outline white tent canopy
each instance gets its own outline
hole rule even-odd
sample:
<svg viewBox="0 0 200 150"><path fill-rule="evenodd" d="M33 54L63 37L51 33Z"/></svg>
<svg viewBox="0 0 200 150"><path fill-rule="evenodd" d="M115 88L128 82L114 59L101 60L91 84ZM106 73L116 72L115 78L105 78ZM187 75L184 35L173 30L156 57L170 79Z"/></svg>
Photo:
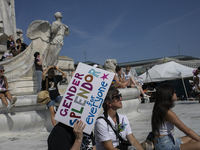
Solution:
<svg viewBox="0 0 200 150"><path fill-rule="evenodd" d="M146 72L139 76L139 77L143 78L144 83L153 82L158 82L167 80L171 80L185 78L192 77L193 75L192 70L193 72L194 68L191 68L180 64L173 61L170 62L158 65L153 66L153 67Z"/></svg>

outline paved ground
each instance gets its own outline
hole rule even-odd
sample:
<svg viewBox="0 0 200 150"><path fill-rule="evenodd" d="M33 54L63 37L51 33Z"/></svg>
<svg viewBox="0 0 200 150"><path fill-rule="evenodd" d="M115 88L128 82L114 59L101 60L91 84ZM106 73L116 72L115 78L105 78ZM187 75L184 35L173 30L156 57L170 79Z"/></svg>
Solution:
<svg viewBox="0 0 200 150"><path fill-rule="evenodd" d="M3 135L0 135L0 150L47 150L47 144L46 140L49 134L48 132L28 132L24 133L16 133L11 135L7 134ZM141 104L139 109L141 113L130 115L129 119L135 138L141 142L145 139L148 133L151 129L151 124L150 124L152 108L153 108L153 103L148 103L150 104ZM184 123L192 129L197 133L200 134L200 130L199 126L200 122L200 104L196 101L179 101L173 109L174 111ZM185 136L182 132L177 129L175 129L175 130L176 137Z"/></svg>

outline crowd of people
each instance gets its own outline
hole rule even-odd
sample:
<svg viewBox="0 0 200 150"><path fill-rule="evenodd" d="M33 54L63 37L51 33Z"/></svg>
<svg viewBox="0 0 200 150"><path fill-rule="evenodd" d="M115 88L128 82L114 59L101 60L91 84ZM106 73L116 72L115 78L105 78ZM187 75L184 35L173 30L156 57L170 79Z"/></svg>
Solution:
<svg viewBox="0 0 200 150"><path fill-rule="evenodd" d="M155 150L194 150L200 150L200 136L192 130L185 125L171 109L174 105L174 103L177 99L176 93L172 85L168 84L164 84L156 88L156 100L153 108L152 115L151 123L152 127L153 138L152 140L154 144ZM104 111L102 115L96 119L94 130L94 135L95 141L90 149L103 150L142 150L144 149L141 144L137 141L132 132L127 116L117 113L117 110L122 108L122 96L117 89L113 86L111 86L104 101L102 106ZM75 122L74 129L66 125L59 123L54 127L48 138L48 150L63 150L67 149L76 150L83 149L81 148L83 137L83 129L85 128L85 124L81 121ZM174 125L181 131L187 136L176 139L174 137ZM126 143L129 145L123 144L125 139L127 139Z"/></svg>
<svg viewBox="0 0 200 150"><path fill-rule="evenodd" d="M91 140L92 146L88 149L107 150L119 150L117 149L124 150L128 149L131 150L141 150L145 149L137 140L134 136L131 129L127 116L117 113L117 110L123 108L122 103L122 96L119 92L117 88L124 88L131 87L133 88L141 85L135 81L129 74L130 68L129 66L126 67L126 71L124 74L121 69L118 65L116 68L116 73L113 80L115 80L108 91L107 95L104 101L102 106L104 111L102 115L96 119L94 130L94 137L95 141ZM193 131L185 125L171 109L174 105L174 103L177 99L176 93L173 86L169 84L164 84L156 88L156 99L152 113L152 119L151 121L153 137L152 141L154 144L155 150L161 150L165 149L170 150L184 150L189 149L200 150L200 136ZM85 142L78 142L77 143L78 139L83 140L83 136L84 123L81 121L75 123L74 129L66 125L59 123L53 129L48 138L48 150L81 149L88 148L87 146L81 147ZM186 134L187 136L176 139L175 140L173 131L175 126L180 130ZM77 136L77 131L81 131L78 133L81 137ZM127 139L126 144L123 144L126 139ZM73 71L72 75L75 73ZM142 89L142 86L139 87ZM76 127L79 125L79 128Z"/></svg>
<svg viewBox="0 0 200 150"><path fill-rule="evenodd" d="M58 90L58 83L68 75L56 66L51 66L44 70L42 66L44 55L41 57L39 52L35 52L34 56L35 58L34 62L36 71L35 70L38 86L37 93L48 88L50 99L51 99L46 105L49 110L51 117L51 121L54 127L47 140L48 146L48 150L68 150L66 149L75 150L87 150L91 149L96 150L141 150L145 149L137 140L134 136L128 119L126 115L117 113L117 109L123 109L122 100L122 96L117 88L135 88L139 89L143 97L148 97L144 92L141 84L136 81L130 74L130 66L126 66L126 71L123 73L121 67L117 66L115 75L102 106L104 112L96 120L94 127L94 134L88 135L83 132L85 125L83 121L79 120L76 121L73 128L66 125L60 122L57 123L55 119L55 103L59 104L62 98ZM173 86L169 84L163 84L156 88L156 93L154 106L152 112L151 124L153 136L152 142L154 143L155 150L161 150L165 149L170 150L187 150L189 149L200 150L200 136L184 124L171 109L174 107L174 103L177 99L176 93ZM6 106L8 110L11 110L15 105L17 98L11 95L8 88L7 78L3 75L4 71L3 65L0 68L0 89L1 87L0 97L2 101ZM196 87L199 91L200 84L199 82L200 72L200 67L194 73L194 79ZM177 127L181 131L187 136L176 139L174 137L174 127ZM62 75L56 75L54 71L59 71ZM6 96L10 103L9 105L7 101ZM75 74L72 71L72 76Z"/></svg>
<svg viewBox="0 0 200 150"><path fill-rule="evenodd" d="M141 93L144 98L148 98L151 97L144 93L144 92L142 88L142 85L135 81L135 80L130 74L130 67L128 64L126 67L126 71L124 72L122 72L122 68L120 66L116 66L116 70L115 68L116 73L114 77L114 86L117 88L135 88L139 89Z"/></svg>
<svg viewBox="0 0 200 150"><path fill-rule="evenodd" d="M199 67L193 71L193 77L194 85L193 90L198 93L199 101L200 104L200 67Z"/></svg>
<svg viewBox="0 0 200 150"><path fill-rule="evenodd" d="M25 50L28 46L27 44L21 42L21 39L17 39L15 43L15 41L13 37L13 35L10 35L7 40L7 51L5 52L0 60L3 61L14 57Z"/></svg>

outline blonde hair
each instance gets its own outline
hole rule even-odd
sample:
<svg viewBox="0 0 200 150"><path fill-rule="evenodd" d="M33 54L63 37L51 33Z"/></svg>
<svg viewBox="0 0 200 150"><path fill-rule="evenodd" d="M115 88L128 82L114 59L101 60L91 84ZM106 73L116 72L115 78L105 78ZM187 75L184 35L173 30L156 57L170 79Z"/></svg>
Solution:
<svg viewBox="0 0 200 150"><path fill-rule="evenodd" d="M12 36L14 35L9 35L7 39L9 40L11 37Z"/></svg>
<svg viewBox="0 0 200 150"><path fill-rule="evenodd" d="M127 68L131 69L131 66L130 65L126 65L126 69L129 69Z"/></svg>

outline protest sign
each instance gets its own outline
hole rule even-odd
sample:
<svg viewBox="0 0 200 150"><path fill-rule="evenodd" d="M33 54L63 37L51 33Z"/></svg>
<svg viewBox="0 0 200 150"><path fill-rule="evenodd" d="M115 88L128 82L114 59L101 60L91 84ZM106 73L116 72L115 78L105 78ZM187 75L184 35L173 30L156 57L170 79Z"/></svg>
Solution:
<svg viewBox="0 0 200 150"><path fill-rule="evenodd" d="M86 125L84 132L88 134L91 134L95 121L98 115L100 109L103 103L105 97L112 81L114 76L114 73L110 72L97 68L81 63L79 63L79 64L74 75L71 80L66 91L60 104L55 117L56 120L65 124L69 126L73 127L76 120L82 120Z"/></svg>

